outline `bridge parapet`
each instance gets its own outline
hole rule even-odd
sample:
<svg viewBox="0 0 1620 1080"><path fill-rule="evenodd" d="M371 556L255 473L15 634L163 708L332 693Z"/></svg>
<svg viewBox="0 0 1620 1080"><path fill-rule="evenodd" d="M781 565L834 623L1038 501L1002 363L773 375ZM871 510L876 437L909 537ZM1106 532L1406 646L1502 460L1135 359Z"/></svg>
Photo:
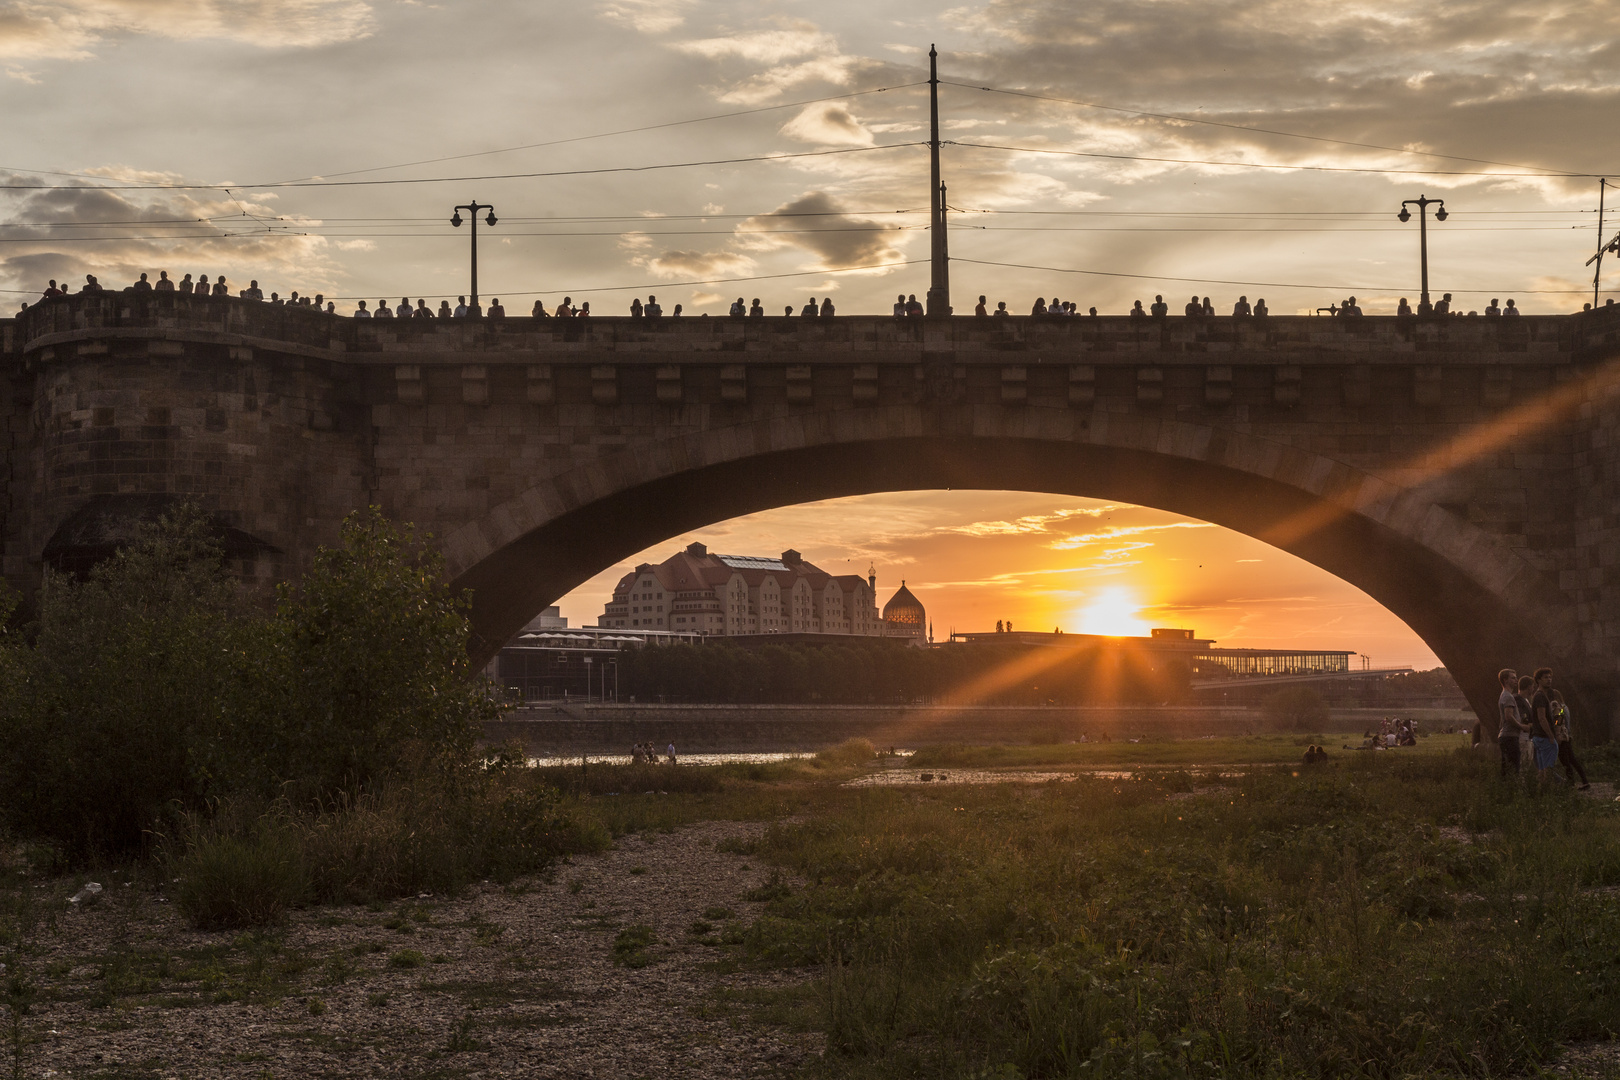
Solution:
<svg viewBox="0 0 1620 1080"><path fill-rule="evenodd" d="M1345 319L1296 316L1135 319L1124 316L984 319L902 320L878 316L841 316L826 320L778 316L744 319L697 317L646 319L607 317L559 319L366 320L234 298L125 292L75 295L34 305L5 326L7 352L38 356L113 338L243 345L355 363L458 363L477 353L488 363L569 362L609 356L621 363L661 363L673 355L739 362L793 358L798 362L916 362L947 355L971 362L1007 358L1009 362L1084 358L1096 363L1137 362L1148 356L1166 363L1227 362L1293 364L1340 363L1357 356L1371 362L1429 362L1575 362L1620 347L1620 314L1602 311L1582 315L1421 319L1374 316Z"/></svg>

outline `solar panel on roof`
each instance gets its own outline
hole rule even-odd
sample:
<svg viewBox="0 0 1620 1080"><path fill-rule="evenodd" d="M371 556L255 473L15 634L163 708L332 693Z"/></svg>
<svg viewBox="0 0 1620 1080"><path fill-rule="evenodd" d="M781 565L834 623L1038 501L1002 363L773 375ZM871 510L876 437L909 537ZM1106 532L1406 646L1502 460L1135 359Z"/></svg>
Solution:
<svg viewBox="0 0 1620 1080"><path fill-rule="evenodd" d="M753 569L777 571L787 571L788 567L777 558L744 556L721 555L716 557L725 565L738 569Z"/></svg>

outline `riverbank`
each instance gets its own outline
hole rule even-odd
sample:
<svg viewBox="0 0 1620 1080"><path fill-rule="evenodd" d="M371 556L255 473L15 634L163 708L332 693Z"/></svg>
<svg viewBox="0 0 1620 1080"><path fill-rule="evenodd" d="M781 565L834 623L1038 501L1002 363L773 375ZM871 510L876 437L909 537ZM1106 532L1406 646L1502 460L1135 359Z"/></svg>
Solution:
<svg viewBox="0 0 1620 1080"><path fill-rule="evenodd" d="M177 916L167 876L97 871L103 894L92 906L68 902L88 876L39 877L13 848L0 884L0 962L7 964L6 1001L27 1005L9 1034L21 1075L151 1080L402 1077L462 1080L538 1077L898 1080L1071 1075L1377 1075L1529 1077L1556 1063L1561 1077L1613 1080L1613 1045L1591 1045L1620 1027L1620 1005L1607 987L1620 943L1620 828L1608 758L1595 760L1593 792L1499 782L1490 756L1456 752L1457 737L1425 737L1415 749L1338 751L1315 767L1284 765L1300 738L1268 737L966 750L974 761L1009 756L1025 768L975 767L969 783L949 750L950 777L873 785L895 765L853 745L811 761L703 768L600 765L558 771L571 810L615 836L612 850L576 857L544 874L385 904L308 906L260 933L195 931ZM1081 768L1129 750L1151 765L1124 771ZM1028 766L1051 756L1070 760L1036 783Z"/></svg>
<svg viewBox="0 0 1620 1080"><path fill-rule="evenodd" d="M515 739L534 757L563 757L584 754L624 754L633 744L649 742L661 749L672 742L682 753L812 752L856 738L865 738L877 746L913 749L926 746L1015 744L1042 745L1085 741L1161 740L1260 734L1275 730L1258 710L1223 707L1123 707L705 705L552 703L515 709L485 728L485 742L496 744ZM1387 710L1335 709L1322 734L1357 735L1395 712ZM1474 722L1471 713L1446 709L1415 709L1397 713L1417 719L1426 732Z"/></svg>

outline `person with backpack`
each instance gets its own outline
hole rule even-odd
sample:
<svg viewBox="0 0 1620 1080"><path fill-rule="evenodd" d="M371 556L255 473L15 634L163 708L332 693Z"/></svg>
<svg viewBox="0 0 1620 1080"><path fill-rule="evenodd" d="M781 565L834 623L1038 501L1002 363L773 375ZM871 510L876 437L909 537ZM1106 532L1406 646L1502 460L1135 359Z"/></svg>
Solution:
<svg viewBox="0 0 1620 1080"><path fill-rule="evenodd" d="M1577 773L1580 779L1579 790L1590 790L1590 785L1582 765L1573 753L1571 722L1570 712L1561 692L1555 689L1551 691L1552 701L1552 716L1558 748L1558 761L1562 765L1567 780L1573 785Z"/></svg>

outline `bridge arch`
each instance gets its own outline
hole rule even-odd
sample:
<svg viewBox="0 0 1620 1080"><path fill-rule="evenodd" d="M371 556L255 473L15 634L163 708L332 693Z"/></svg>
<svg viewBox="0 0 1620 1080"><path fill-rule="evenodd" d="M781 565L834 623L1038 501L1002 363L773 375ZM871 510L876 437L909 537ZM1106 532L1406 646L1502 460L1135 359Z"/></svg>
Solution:
<svg viewBox="0 0 1620 1080"><path fill-rule="evenodd" d="M1581 634L1575 614L1539 571L1506 543L1415 491L1331 458L1272 439L1184 420L1054 409L899 405L771 416L677 435L553 475L443 537L442 545L456 586L473 590L474 653L482 663L533 615L614 562L675 535L736 516L803 502L885 491L956 488L1041 491L1139 504L1194 517L1247 534L1289 552L1360 588L1411 627L1453 673L1480 717L1495 718L1495 669L1504 664L1575 670ZM1610 715L1607 686L1564 683L1578 712L1601 723Z"/></svg>

